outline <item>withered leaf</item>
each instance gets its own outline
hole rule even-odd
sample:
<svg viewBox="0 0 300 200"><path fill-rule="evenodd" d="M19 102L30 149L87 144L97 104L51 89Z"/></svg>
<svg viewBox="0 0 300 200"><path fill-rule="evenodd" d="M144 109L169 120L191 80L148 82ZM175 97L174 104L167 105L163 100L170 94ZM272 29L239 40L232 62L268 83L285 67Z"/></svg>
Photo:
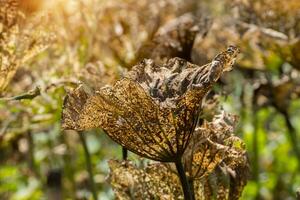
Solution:
<svg viewBox="0 0 300 200"><path fill-rule="evenodd" d="M286 77L276 83L269 82L267 83L262 83L255 89L254 94L253 101L256 106L260 107L268 105L272 105L276 107L279 111L284 112L285 112L287 108L288 108L291 101L291 99L296 98L300 96L300 82L296 79L300 78L298 77L294 79Z"/></svg>
<svg viewBox="0 0 300 200"><path fill-rule="evenodd" d="M230 183L228 196L230 200L235 200L239 199L246 184L249 178L250 172L249 160L246 151L244 142L239 138L235 137L231 137L228 141L232 146L229 151L227 156L224 160L223 163L225 167L224 167L228 174Z"/></svg>
<svg viewBox="0 0 300 200"><path fill-rule="evenodd" d="M109 84L110 85L114 83L117 80L118 76L117 74L114 70L110 69L109 71L101 61L96 61L98 62L91 62L86 65L83 69L81 69L78 75L79 79L86 85L94 91L98 90L105 85Z"/></svg>
<svg viewBox="0 0 300 200"><path fill-rule="evenodd" d="M170 59L163 65L159 65L150 59L146 59L137 65L133 67L131 71L127 75L127 77L139 83L154 99L165 107L174 107L184 95L188 95L188 90L199 88L208 88L219 79L223 72L231 70L233 64L239 52L238 48L230 45L227 50L219 54L208 64L200 67L197 65L192 64L183 59L175 58Z"/></svg>
<svg viewBox="0 0 300 200"><path fill-rule="evenodd" d="M184 199L180 181L177 174L172 172L167 164L159 163L151 163L146 166L142 167L138 167L131 162L125 161L110 160L109 163L110 170L109 181L113 188L115 195L116 199L124 200L137 199L150 199L173 200L182 200ZM198 200L207 199L211 199L213 192L210 184L208 179L203 180L195 180L193 186L194 184L195 199Z"/></svg>
<svg viewBox="0 0 300 200"><path fill-rule="evenodd" d="M211 21L207 18L202 18L198 19L190 13L187 13L171 21L159 29L152 40L143 45L138 51L137 56L137 60L140 61L145 58L149 58L154 60L157 63L161 64L171 58L176 57L182 58L189 61L191 60L191 53L195 38L198 33L202 36L206 35L211 25Z"/></svg>
<svg viewBox="0 0 300 200"><path fill-rule="evenodd" d="M188 148L185 153L185 158L190 158L185 160L186 171L187 170L188 170L188 174L190 177L197 178L201 178L210 174L215 168L224 159L227 148L225 146L211 142L209 139L203 139L204 141L196 143L195 144L193 138L189 145L192 145L191 149Z"/></svg>
<svg viewBox="0 0 300 200"><path fill-rule="evenodd" d="M154 159L155 160L162 160L169 161L176 150L175 142L176 134L173 125L173 119L171 113L160 109L147 93L143 89L139 84L127 78L124 78L116 83L113 87L102 88L99 92L90 98L83 110L82 117L78 123L83 124L85 128L102 127L109 136L118 143L130 150L142 156Z"/></svg>
<svg viewBox="0 0 300 200"><path fill-rule="evenodd" d="M249 177L249 162L248 160L244 142L239 138L233 134L234 128L237 121L237 116L227 114L223 112L213 118L212 122L205 122L202 126L197 128L194 135L183 156L185 167L188 175L192 180L197 181L193 184L200 184L199 186L203 185L205 190L197 190L200 196L204 196L204 199L211 199L215 194L217 199L228 199L232 200L239 199Z"/></svg>
<svg viewBox="0 0 300 200"><path fill-rule="evenodd" d="M298 37L300 33L300 27L299 23L300 15L299 13L300 5L298 0L291 0L287 3L279 0L267 0L256 2L255 5L249 0L241 1L235 0L237 7L237 17L241 20L248 23L254 23L262 27L274 29L274 30L283 32L285 34L290 36L294 36ZM268 14L270 12L274 13L272 15Z"/></svg>
<svg viewBox="0 0 300 200"><path fill-rule="evenodd" d="M124 200L137 199L156 199L167 200L176 199L178 200L183 199L183 193L182 193L179 179L176 174L170 172L164 164L159 163L151 164L144 168L139 168L130 162L121 162L114 160L110 160L109 163L110 169L110 173L109 180L114 190L116 199Z"/></svg>
<svg viewBox="0 0 300 200"><path fill-rule="evenodd" d="M232 134L237 120L236 116L227 114L223 112L219 115L215 116L212 122L205 122L201 129L195 130L199 137L193 137L183 157L186 172L194 188L195 199L200 200L209 200L215 198L219 200L234 200L239 199L246 183L248 179L249 165L244 143L242 140ZM116 195L118 199L130 199L134 198L151 199L155 198L162 199L182 199L183 197L179 180L176 173L174 173L174 164L151 164L144 168L138 168L128 162L121 163L116 161L110 161L111 175L110 181L114 189ZM197 145L203 148L195 148L193 142L198 142ZM191 147L194 147L193 155L190 153ZM199 153L202 157L201 162L197 155ZM192 163L186 158L191 158L192 155Z"/></svg>
<svg viewBox="0 0 300 200"><path fill-rule="evenodd" d="M0 96L12 80L17 71L20 66L34 56L46 49L48 45L53 38L50 34L45 32L40 29L41 24L29 23L22 22L22 26L19 19L21 14L20 15L19 1L13 0L0 0Z"/></svg>
<svg viewBox="0 0 300 200"><path fill-rule="evenodd" d="M231 147L225 142L233 137L236 137L232 135L234 125L236 120L234 116L223 113L218 115L213 118L212 122L205 121L201 127L196 128L192 138L183 156L185 167L187 171L189 176L193 179L201 178L210 174L226 157Z"/></svg>
<svg viewBox="0 0 300 200"><path fill-rule="evenodd" d="M76 130L80 131L85 129L85 127L81 126L83 125L78 123L82 109L87 101L90 95L85 91L82 85L77 88L72 91L73 92L68 93L64 99L63 107L62 112L62 128L65 129L69 129Z"/></svg>
<svg viewBox="0 0 300 200"><path fill-rule="evenodd" d="M220 77L224 71L230 69L232 64L238 53L237 47L229 47L226 51L216 56L212 63L200 67L178 58L171 59L163 66L156 66L152 60L146 60L133 68L126 77L120 80L112 87L103 87L98 92L87 99L85 104L81 107L80 114L71 109L61 116L77 116L70 119L75 121L71 123L78 125L69 127L83 130L98 127L100 127L115 141L138 155L159 161L169 162L173 161L182 155L195 128L201 107L202 99ZM73 105L67 99L64 103L66 109ZM77 94L72 101L76 102ZM63 118L62 123L67 122ZM68 124L63 126L68 128ZM67 112L75 112L72 114Z"/></svg>

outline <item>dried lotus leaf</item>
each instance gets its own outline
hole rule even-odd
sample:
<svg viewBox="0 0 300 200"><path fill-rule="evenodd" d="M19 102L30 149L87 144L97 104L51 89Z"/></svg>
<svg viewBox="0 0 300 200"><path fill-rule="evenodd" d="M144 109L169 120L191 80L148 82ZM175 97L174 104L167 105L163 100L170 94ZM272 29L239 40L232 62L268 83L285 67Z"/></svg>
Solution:
<svg viewBox="0 0 300 200"><path fill-rule="evenodd" d="M234 61L239 51L236 47L230 46L225 52L218 54L211 63L201 67L192 64L182 59L177 58L171 59L162 67L156 66L152 60L146 60L135 67L128 73L127 77L120 80L114 86L103 87L95 94L88 98L74 118L73 127L81 130L100 127L115 141L127 149L141 156L159 161L168 162L173 162L181 156L186 148L196 126L201 108L202 100L215 82L219 79L223 72L231 68ZM66 108L72 107L72 103L68 104L65 102ZM70 121L73 117L69 117Z"/></svg>

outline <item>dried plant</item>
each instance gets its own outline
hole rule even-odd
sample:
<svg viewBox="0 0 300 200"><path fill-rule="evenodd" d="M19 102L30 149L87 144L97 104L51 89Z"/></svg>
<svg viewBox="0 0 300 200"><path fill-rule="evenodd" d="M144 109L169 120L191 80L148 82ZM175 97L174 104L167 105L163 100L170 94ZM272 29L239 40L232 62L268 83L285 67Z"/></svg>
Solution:
<svg viewBox="0 0 300 200"><path fill-rule="evenodd" d="M183 188L185 198L190 199L192 198L181 162L182 156L196 127L201 109L202 100L213 85L220 77L224 71L230 70L239 51L236 47L230 46L227 50L221 53L214 58L212 62L201 67L192 64L182 59L176 58L168 60L163 66L158 66L151 59L146 59L136 66L128 73L126 77L117 82L114 86L103 87L93 95L89 97L79 88L67 96L64 102L64 106L62 116L62 126L66 129L84 130L97 127L101 127L113 140L129 150L143 157L162 162L175 162Z"/></svg>
<svg viewBox="0 0 300 200"><path fill-rule="evenodd" d="M235 116L222 113L214 117L213 122L205 122L202 126L197 128L189 145L183 156L183 161L185 166L185 170L189 177L189 181L193 187L193 191L196 199L212 199L214 196L217 199L239 199L242 191L247 181L249 172L249 166L244 143L238 137L233 134L235 124L237 120ZM156 163L149 164L145 167L138 167L130 162L119 162L112 159L109 163L111 172L109 179L113 187L117 199L134 199L138 198L147 199L183 199L183 194L180 188L180 182L173 169L172 165L168 164Z"/></svg>
<svg viewBox="0 0 300 200"><path fill-rule="evenodd" d="M249 163L244 142L238 137L234 135L234 131L237 120L237 116L228 114L223 111L221 114L215 115L211 122L204 121L204 122L201 126L197 127L189 144L183 156L183 161L190 184L193 186L196 199L210 199L214 197L217 199L239 199L246 184L249 177Z"/></svg>
<svg viewBox="0 0 300 200"><path fill-rule="evenodd" d="M97 91L98 90L102 87L106 85L111 85L119 78L119 74L116 71L107 69L102 62L98 61L97 62L89 63L82 69L81 69L79 75L78 73L78 78L82 83L88 87L93 91Z"/></svg>
<svg viewBox="0 0 300 200"><path fill-rule="evenodd" d="M107 172L106 159L118 155L120 150L102 133L106 133L123 147L123 161L109 161L110 173L109 179L117 199L234 199L292 199L299 184L300 157L299 128L300 64L300 0L283 1L277 0L228 0L224 1L170 0L115 0L111 1L95 0L58 1L24 0L0 0L0 162L0 199L20 199L24 193L31 199L47 198L47 185L42 177L46 170L58 164L64 172L62 184L55 184L64 191L55 193L63 199L113 198L104 179ZM230 44L237 44L242 50L234 71L227 76L221 74L231 69L221 54L212 61L219 50ZM249 148L252 170L250 184L241 195L248 180L249 166L245 145ZM236 116L220 112L223 108L241 116L241 122L235 131ZM60 119L61 110L63 128L76 130L61 134ZM130 154L126 162L127 148L138 155ZM84 131L96 127L104 130ZM56 40L52 39L52 32L56 34ZM140 159L140 156L156 160ZM245 143L237 135L245 138ZM84 148L78 147L80 141ZM70 88L77 88L69 93Z"/></svg>
<svg viewBox="0 0 300 200"><path fill-rule="evenodd" d="M209 64L202 67L197 66L177 58L169 60L163 67L156 66L152 60L146 60L134 67L127 77L120 80L112 87L104 87L91 97L77 95L77 90L73 93L69 94L65 100L62 118L62 126L66 129L71 129L84 130L97 127L101 127L116 141L130 150L142 156L156 160L168 162L173 161L182 154L195 127L201 106L201 100L224 71L230 70L234 60L237 55L238 51L236 47L230 47L228 50L220 54ZM74 110L77 106L81 110Z"/></svg>
<svg viewBox="0 0 300 200"><path fill-rule="evenodd" d="M299 11L300 5L299 1L295 0L292 0L287 3L279 0L250 1L248 0L243 1L237 0L232 3L237 7L237 16L239 20L250 24L254 24L260 27L265 28L272 29L279 32L279 33L283 33L290 37L295 37L299 36L300 32L300 22L299 24L300 15Z"/></svg>
<svg viewBox="0 0 300 200"><path fill-rule="evenodd" d="M114 160L109 160L110 171L110 175L109 179L115 193L116 199L124 200L135 199L183 199L183 194L180 187L180 181L177 175L172 172L168 168L165 164L159 163L150 164L145 167L140 167L135 166L132 162L128 161L124 161L122 162Z"/></svg>
<svg viewBox="0 0 300 200"><path fill-rule="evenodd" d="M41 20L39 16L34 20L33 18L30 23L26 23L23 19L24 16L19 8L19 1L9 0L1 0L0 3L0 58L0 93L2 93L9 83L15 74L18 68L28 60L33 57L47 48L50 42L54 37L54 36L47 33L46 32L38 21Z"/></svg>
<svg viewBox="0 0 300 200"><path fill-rule="evenodd" d="M5 31L10 27L14 26L17 22L19 16L18 9L19 4L17 0L1 0L0 3L1 7L0 8L0 18L1 26L0 24L1 30L0 28L1 32L4 31Z"/></svg>
<svg viewBox="0 0 300 200"><path fill-rule="evenodd" d="M257 108L272 105L281 112L287 112L287 108L289 108L291 100L294 99L298 98L300 95L300 88L299 75L297 74L296 73L294 78L288 77L284 77L280 80L274 83L272 82L263 82L258 85L254 92L253 102L256 107Z"/></svg>
<svg viewBox="0 0 300 200"><path fill-rule="evenodd" d="M196 128L195 132L191 141L183 157L185 165L185 169L189 172L189 176L193 179L200 178L209 174L214 170L216 166L220 164L226 156L228 156L230 145L229 145L236 137L232 135L234 126L236 120L234 116L225 116L225 113L215 116L211 122L204 121L203 125Z"/></svg>
<svg viewBox="0 0 300 200"><path fill-rule="evenodd" d="M146 58L150 58L154 60L158 64L163 64L167 60L174 57L179 57L189 61L191 61L192 50L195 39L197 35L201 35L202 37L206 35L211 25L211 20L207 17L197 18L193 15L190 12L172 20L158 30L151 41L149 41L141 47L138 51L137 56L137 61Z"/></svg>
<svg viewBox="0 0 300 200"><path fill-rule="evenodd" d="M0 92L2 92L7 85L9 81L13 76L17 66L18 65L14 49L16 37L19 31L17 26L15 25L19 16L18 13L18 1L10 1L2 0L0 3L0 14L1 12L0 19L0 50L1 48L0 56L1 54L0 60L1 64L0 73Z"/></svg>

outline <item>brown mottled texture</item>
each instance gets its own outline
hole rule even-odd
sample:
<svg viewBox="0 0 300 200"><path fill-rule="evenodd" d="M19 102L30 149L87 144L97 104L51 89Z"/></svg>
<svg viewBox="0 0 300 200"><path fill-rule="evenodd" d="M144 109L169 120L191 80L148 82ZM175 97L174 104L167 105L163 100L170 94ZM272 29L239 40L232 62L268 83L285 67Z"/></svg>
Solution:
<svg viewBox="0 0 300 200"><path fill-rule="evenodd" d="M185 153L184 156L186 158L184 163L189 176L195 178L201 178L210 174L220 162L224 159L227 148L225 146L212 142L209 138L205 138L205 137L201 139L201 135L200 138L197 130L194 134L193 138L190 143L188 148Z"/></svg>
<svg viewBox="0 0 300 200"><path fill-rule="evenodd" d="M180 181L176 173L173 173L166 164L158 163L151 163L144 167L139 167L129 161L124 161L110 160L109 163L110 170L109 181L113 188L116 199L122 200L139 199L148 199L177 200L182 200L184 199L182 190L180 185ZM220 200L221 200L221 191L222 186L218 187L220 190L216 191L210 180L207 178L199 180L195 180L194 182L195 200L211 200L215 192L218 192ZM225 196L229 195L228 194L228 189L223 190Z"/></svg>
<svg viewBox="0 0 300 200"><path fill-rule="evenodd" d="M232 200L239 199L246 184L249 177L249 163L245 147L245 145L242 140L233 134L234 128L237 121L236 116L227 114L223 112L219 115L215 116L212 122L205 122L202 126L197 128L189 145L183 156L185 167L190 179L195 180L207 180L203 182L207 191L211 187L212 192L216 194L218 199L227 199ZM210 180L216 180L216 184L212 181ZM209 192L205 192L207 196Z"/></svg>
<svg viewBox="0 0 300 200"><path fill-rule="evenodd" d="M262 83L258 85L254 92L253 102L255 106L260 107L271 105L274 105L279 111L284 112L289 106L292 99L294 99L299 98L300 94L300 84L299 77L293 78L288 77L284 77L283 79L274 83L272 82Z"/></svg>
<svg viewBox="0 0 300 200"><path fill-rule="evenodd" d="M268 0L260 1L242 0L244 1L237 0L232 1L236 5L237 9L236 17L238 17L238 20L251 24L255 24L260 26L260 27L273 29L289 36L295 37L299 37L300 33L300 14L299 10L300 8L300 4L298 0L289 0L288 4L286 1L277 0Z"/></svg>
<svg viewBox="0 0 300 200"><path fill-rule="evenodd" d="M228 199L229 194L228 181L226 179L225 175L220 172L218 173L216 173L216 180L217 184L216 199L219 200L224 200Z"/></svg>
<svg viewBox="0 0 300 200"><path fill-rule="evenodd" d="M116 81L118 77L118 73L116 71L112 70L108 70L104 64L100 61L96 61L98 62L92 62L88 63L85 67L81 69L78 75L79 79L87 86L92 90L95 91L99 90L102 87L108 84L108 85L112 85Z"/></svg>
<svg viewBox="0 0 300 200"><path fill-rule="evenodd" d="M153 199L170 200L172 199L183 200L183 194L181 190L179 179L176 174L170 172L164 164L158 163L148 165L146 168L139 168L130 162L122 162L114 160L110 160L109 163L110 169L110 173L109 180L114 190L116 199L122 200L137 199L143 199L148 200Z"/></svg>
<svg viewBox="0 0 300 200"><path fill-rule="evenodd" d="M233 63L238 53L238 48L231 46L225 51L216 56L211 63L201 67L192 64L182 59L176 58L170 59L164 66L158 66L151 60L145 60L135 67L128 73L126 77L120 80L112 87L105 87L99 90L96 94L91 96L81 107L81 112L79 113L71 109L66 110L74 104L67 99L74 99L74 102L84 102L75 100L78 95L69 94L64 103L64 109L62 117L62 121L64 129L71 129L84 130L97 127L101 127L113 140L129 150L141 156L149 158L154 160L166 162L172 162L181 157L192 135L198 120L199 113L201 109L202 100L212 86L220 77L224 71L228 71ZM65 117L74 121L66 123ZM72 118L67 116L77 116Z"/></svg>
<svg viewBox="0 0 300 200"><path fill-rule="evenodd" d="M187 13L171 21L159 29L157 33L155 34L153 39L141 47L138 51L137 56L137 60L140 61L145 58L149 58L154 60L157 63L161 64L165 62L169 59L175 57L179 57L189 61L191 60L191 53L195 39L198 34L202 36L206 35L211 25L211 21L207 18L202 18L198 19L190 13Z"/></svg>
<svg viewBox="0 0 300 200"><path fill-rule="evenodd" d="M156 64L152 59L146 59L132 68L132 70L128 73L127 77L136 81L158 102L165 107L174 107L185 93L192 88L203 87L208 86L217 81L224 71L230 71L239 51L235 46L230 46L227 50L217 55L211 63L200 67L183 60L185 59L175 58L170 59L162 66Z"/></svg>
<svg viewBox="0 0 300 200"><path fill-rule="evenodd" d="M14 0L0 0L0 95L8 84L14 75L17 67L19 63L17 59L15 51L13 50L16 39L16 37L19 33L19 29L14 25L17 23L18 13L18 1Z"/></svg>
<svg viewBox="0 0 300 200"><path fill-rule="evenodd" d="M230 147L227 142L237 138L231 133L233 133L235 117L224 113L222 114L215 116L211 123L206 121L201 127L196 128L192 138L185 152L183 157L186 169L190 177L194 179L201 178L211 173L215 168L217 166L228 156L228 152L230 151Z"/></svg>
<svg viewBox="0 0 300 200"><path fill-rule="evenodd" d="M204 197L202 198L205 200L211 200L213 197L213 188L211 186L210 182L208 178L205 178L205 180L204 178L202 182L203 186L203 193L200 195Z"/></svg>
<svg viewBox="0 0 300 200"><path fill-rule="evenodd" d="M228 156L224 159L224 163L225 169L229 175L230 177L229 198L229 200L237 200L239 199L246 184L249 178L250 172L250 168L248 156L245 149L245 145L240 139L236 138L235 139L235 140L230 141L233 147L229 152Z"/></svg>
<svg viewBox="0 0 300 200"><path fill-rule="evenodd" d="M248 178L249 166L244 143L236 136L232 134L237 121L237 116L223 113L215 116L211 122L206 122L199 128L195 132L188 147L183 156L183 161L185 165L185 169L193 188L196 200L209 200L214 198L221 200L235 200L239 199ZM183 194L180 187L179 180L174 170L174 164L149 164L145 167L137 167L129 162L110 161L110 182L115 192L117 199L130 199L134 198L139 199L183 199Z"/></svg>
<svg viewBox="0 0 300 200"><path fill-rule="evenodd" d="M8 27L10 27L12 26L17 22L18 14L19 1L17 0L0 0L0 35L2 31L3 28L4 30Z"/></svg>
<svg viewBox="0 0 300 200"><path fill-rule="evenodd" d="M34 22L41 19L30 19L33 21L26 23L25 22L21 23L20 20L22 15L19 6L19 1L11 0L0 0L0 95L3 95L4 91L13 78L18 68L28 60L33 57L47 48L50 42L54 37L47 32L41 29L43 24Z"/></svg>
<svg viewBox="0 0 300 200"><path fill-rule="evenodd" d="M84 89L82 85L79 86L79 87L75 89L70 93L68 93L64 99L63 107L62 112L62 128L63 128L81 131L81 125L77 123L78 121L83 107L89 97L89 95Z"/></svg>

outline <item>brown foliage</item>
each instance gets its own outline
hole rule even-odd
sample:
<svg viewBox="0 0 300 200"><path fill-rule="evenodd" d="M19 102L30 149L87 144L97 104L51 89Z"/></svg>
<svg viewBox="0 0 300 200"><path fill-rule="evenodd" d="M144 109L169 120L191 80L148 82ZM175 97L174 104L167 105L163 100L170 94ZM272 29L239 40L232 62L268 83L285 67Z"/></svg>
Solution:
<svg viewBox="0 0 300 200"><path fill-rule="evenodd" d="M238 49L234 47L230 47L225 51L216 56L211 63L201 67L192 64L177 58L171 59L163 66L158 66L151 60L145 60L135 67L129 72L127 77L120 80L112 87L104 87L86 100L86 95L78 95L76 89L75 94L69 94L64 104L64 109L62 117L62 126L66 129L71 129L84 130L97 127L103 128L113 140L130 150L142 156L155 160L170 162L175 160L182 155L195 128L201 106L201 100L223 73L223 71L228 71L231 67L238 53ZM72 108L81 108L79 113ZM78 97L83 99L76 100Z"/></svg>
<svg viewBox="0 0 300 200"><path fill-rule="evenodd" d="M138 51L137 56L137 61L141 60L145 58L150 58L154 60L158 64L163 64L167 60L171 58L176 57L182 58L188 61L191 61L191 54L194 42L197 35L205 36L209 29L211 25L211 21L207 18L202 18L198 19L190 13L181 16L169 22L158 30L151 41L149 41L141 47Z"/></svg>
<svg viewBox="0 0 300 200"><path fill-rule="evenodd" d="M215 116L212 122L205 122L202 126L197 128L186 151L184 152L183 159L187 175L193 186L196 199L211 199L215 196L218 199L223 200L225 199L234 200L239 198L248 178L249 172L249 166L244 143L238 137L233 134L235 124L237 120L236 116L226 114L223 112L222 114ZM129 162L119 162L111 159L110 164L110 182L114 190L117 199L129 199L136 198L151 199L155 198L162 199L183 199L183 194L180 187L180 182L173 169L173 165L169 164L155 163L149 164L145 167L138 167Z"/></svg>

